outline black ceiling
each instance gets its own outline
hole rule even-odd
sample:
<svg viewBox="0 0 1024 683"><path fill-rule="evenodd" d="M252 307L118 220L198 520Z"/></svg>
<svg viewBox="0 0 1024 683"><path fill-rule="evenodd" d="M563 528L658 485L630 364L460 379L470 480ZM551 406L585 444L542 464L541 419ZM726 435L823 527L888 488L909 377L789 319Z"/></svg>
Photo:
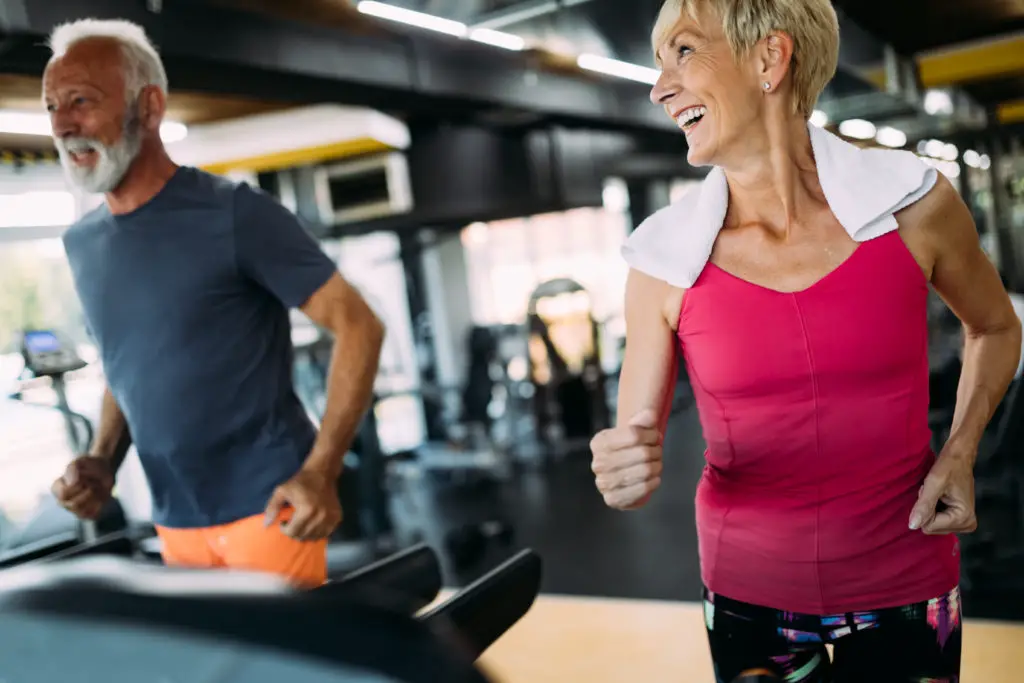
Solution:
<svg viewBox="0 0 1024 683"><path fill-rule="evenodd" d="M913 53L1024 30L1024 0L833 0L834 4L840 7L866 28L902 51Z"/></svg>

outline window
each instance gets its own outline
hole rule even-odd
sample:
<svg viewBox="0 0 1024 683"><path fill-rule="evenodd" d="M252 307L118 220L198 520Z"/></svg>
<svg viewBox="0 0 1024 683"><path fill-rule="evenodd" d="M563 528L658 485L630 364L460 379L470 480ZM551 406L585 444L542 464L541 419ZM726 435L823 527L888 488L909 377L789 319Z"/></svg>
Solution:
<svg viewBox="0 0 1024 683"><path fill-rule="evenodd" d="M614 317L621 313L623 293L628 268L620 255L620 249L627 233L627 218L622 214L594 207L491 223L477 223L463 230L462 239L466 254L474 321L480 324L524 324L530 295L539 284L547 280L564 277L576 280L590 292L594 305L594 312L599 321Z"/></svg>
<svg viewBox="0 0 1024 683"><path fill-rule="evenodd" d="M84 360L96 361L96 353L88 338L61 242L54 238L0 243L0 422L0 550L75 528L75 520L56 506L49 489L73 455L67 436L64 417L55 409L56 395L47 380L22 381L23 362L19 350L20 330L28 328L44 328L57 330L67 342L74 344ZM101 370L94 364L68 377L68 399L72 409L83 414L95 424L103 386ZM5 217L8 223L44 223L23 213ZM19 201L6 203L24 210L26 205ZM49 216L42 214L45 219L58 217L55 209ZM49 196L45 201L59 201Z"/></svg>

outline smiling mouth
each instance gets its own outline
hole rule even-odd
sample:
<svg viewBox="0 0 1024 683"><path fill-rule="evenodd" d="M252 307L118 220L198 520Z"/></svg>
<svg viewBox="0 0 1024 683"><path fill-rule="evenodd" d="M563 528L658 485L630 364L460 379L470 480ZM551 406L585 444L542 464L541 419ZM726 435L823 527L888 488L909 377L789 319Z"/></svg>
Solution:
<svg viewBox="0 0 1024 683"><path fill-rule="evenodd" d="M675 119L678 126L682 129L685 134L689 134L699 123L703 119L707 112L706 106L694 106L686 109L679 113Z"/></svg>
<svg viewBox="0 0 1024 683"><path fill-rule="evenodd" d="M73 163L77 166L91 166L95 164L97 157L95 150L88 149L68 153Z"/></svg>

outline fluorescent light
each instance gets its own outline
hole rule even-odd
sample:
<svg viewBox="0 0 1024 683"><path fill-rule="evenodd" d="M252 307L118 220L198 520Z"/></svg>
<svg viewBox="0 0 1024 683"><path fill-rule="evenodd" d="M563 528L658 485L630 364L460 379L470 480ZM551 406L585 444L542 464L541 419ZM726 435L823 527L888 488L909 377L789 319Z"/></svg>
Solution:
<svg viewBox="0 0 1024 683"><path fill-rule="evenodd" d="M485 28L471 30L469 37L471 40L514 51L519 51L525 49L526 41L522 38L512 34Z"/></svg>
<svg viewBox="0 0 1024 683"><path fill-rule="evenodd" d="M814 110L810 118L810 122L814 125L820 128L824 128L829 122L829 117L824 111L818 110Z"/></svg>
<svg viewBox="0 0 1024 683"><path fill-rule="evenodd" d="M906 134L896 128L888 127L881 127L876 134L876 141L880 144L888 147L897 148L901 148L907 144L907 138Z"/></svg>
<svg viewBox="0 0 1024 683"><path fill-rule="evenodd" d="M587 70L611 75L652 85L656 83L660 75L660 70L589 54L583 54L578 57L577 62L580 67Z"/></svg>
<svg viewBox="0 0 1024 683"><path fill-rule="evenodd" d="M0 133L11 135L37 135L49 137L53 134L53 130L50 126L50 115L33 112L0 112ZM173 121L165 121L160 127L160 137L166 142L176 142L185 138L188 134L188 129L184 124Z"/></svg>
<svg viewBox="0 0 1024 683"><path fill-rule="evenodd" d="M188 128L182 123L168 121L161 124L160 133L161 139L166 143L172 143L180 141L186 138L188 134Z"/></svg>
<svg viewBox="0 0 1024 683"><path fill-rule="evenodd" d="M875 125L868 121L860 119L852 119L840 122L839 130L841 134L847 137L863 140L867 140L875 137L877 131Z"/></svg>
<svg viewBox="0 0 1024 683"><path fill-rule="evenodd" d="M0 133L18 135L27 135L50 136L52 131L49 117L45 114L10 111L0 111Z"/></svg>
<svg viewBox="0 0 1024 683"><path fill-rule="evenodd" d="M963 155L963 158L966 165L973 168L980 168L981 162L981 156L976 150L966 150Z"/></svg>
<svg viewBox="0 0 1024 683"><path fill-rule="evenodd" d="M465 37L468 30L467 26L463 23L370 0L363 0L356 6L359 12L369 15L447 34L458 37Z"/></svg>
<svg viewBox="0 0 1024 683"><path fill-rule="evenodd" d="M49 138L52 134L52 130L49 115L44 113L9 111L0 111L0 134L24 135L45 136ZM177 142L187 137L188 129L184 124L167 120L161 126L161 137L166 143Z"/></svg>

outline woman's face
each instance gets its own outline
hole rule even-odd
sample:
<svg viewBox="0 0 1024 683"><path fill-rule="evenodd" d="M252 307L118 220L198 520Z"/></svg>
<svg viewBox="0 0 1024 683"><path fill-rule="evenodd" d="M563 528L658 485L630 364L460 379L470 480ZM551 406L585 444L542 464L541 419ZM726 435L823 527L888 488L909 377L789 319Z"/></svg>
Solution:
<svg viewBox="0 0 1024 683"><path fill-rule="evenodd" d="M696 23L684 14L677 23L658 52L663 72L651 92L651 102L662 105L686 136L689 148L688 160L693 166L720 165L736 150L742 150L745 130L757 120L765 99L759 82L757 58L753 56L740 62L735 59L718 21L711 17Z"/></svg>

